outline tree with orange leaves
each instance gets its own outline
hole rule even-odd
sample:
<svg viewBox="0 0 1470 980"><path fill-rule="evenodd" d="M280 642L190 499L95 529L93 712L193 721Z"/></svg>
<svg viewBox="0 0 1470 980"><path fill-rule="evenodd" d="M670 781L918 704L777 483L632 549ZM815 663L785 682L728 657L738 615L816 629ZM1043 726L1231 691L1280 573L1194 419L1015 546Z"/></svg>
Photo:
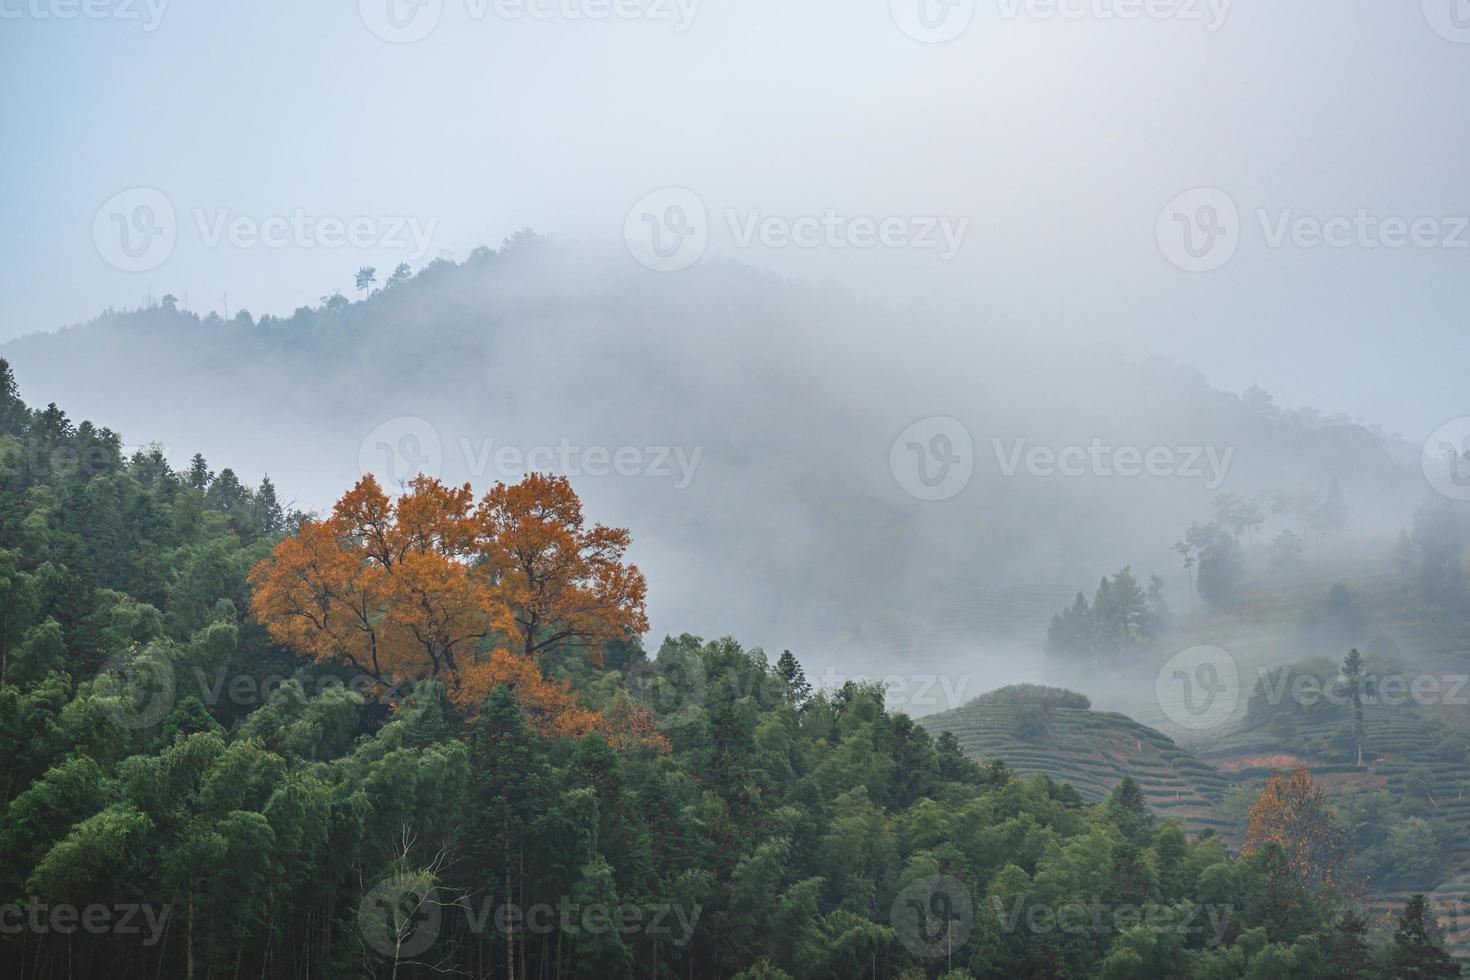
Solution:
<svg viewBox="0 0 1470 980"><path fill-rule="evenodd" d="M1322 791L1316 785L1307 767L1303 764L1288 775L1279 773L1271 777L1251 809L1243 853L1249 856L1269 844L1279 845L1292 870L1306 887L1315 891L1338 883L1342 875L1346 851L1341 831Z"/></svg>
<svg viewBox="0 0 1470 980"><path fill-rule="evenodd" d="M622 559L631 539L627 530L585 525L580 501L565 478L532 473L516 486L499 484L487 494L482 505L489 525L486 532L495 542L493 572L502 601L513 611L520 652L534 658L568 644L583 644L595 661L599 659L601 642L629 633L643 633L648 627L645 611L646 583L636 566L625 566Z"/></svg>
<svg viewBox="0 0 1470 980"><path fill-rule="evenodd" d="M461 655L473 653L478 642L511 625L509 610L500 600L479 563L485 544L468 486L455 490L421 477L395 503L369 475L340 500L327 520L305 524L298 535L284 540L251 572L253 609L275 640L319 661L341 660L385 685L399 678L436 678L459 673Z"/></svg>
<svg viewBox="0 0 1470 980"><path fill-rule="evenodd" d="M576 645L599 663L601 643L647 629L644 577L622 559L630 539L626 530L584 525L580 502L566 478L531 474L516 486L497 485L476 505L469 486L453 488L421 476L395 501L368 475L337 503L328 519L307 524L252 570L252 608L275 640L317 661L344 662L384 685L403 679L444 679L454 702L471 711L496 686L512 687L537 726L547 734L575 737L602 726L623 740L661 743L639 718L605 719L580 704L567 685L546 678L536 660L551 650Z"/></svg>

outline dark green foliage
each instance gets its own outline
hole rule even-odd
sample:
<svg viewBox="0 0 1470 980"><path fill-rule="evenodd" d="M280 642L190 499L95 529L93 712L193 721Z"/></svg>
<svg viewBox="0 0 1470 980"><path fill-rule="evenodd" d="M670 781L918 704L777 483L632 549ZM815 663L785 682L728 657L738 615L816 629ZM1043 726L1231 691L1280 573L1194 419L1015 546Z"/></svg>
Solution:
<svg viewBox="0 0 1470 980"><path fill-rule="evenodd" d="M1371 950L1367 938L1367 926L1363 918L1350 909L1344 913L1325 940L1327 956L1326 967L1328 975L1335 980L1372 980L1374 973Z"/></svg>
<svg viewBox="0 0 1470 980"><path fill-rule="evenodd" d="M1397 922L1388 973L1395 980L1438 980L1462 976L1462 971L1444 949L1435 917L1422 894L1410 897Z"/></svg>
<svg viewBox="0 0 1470 980"><path fill-rule="evenodd" d="M1049 708L1068 708L1086 710L1091 709L1091 701L1085 695L1062 688L1031 684L1021 684L1004 687L982 695L972 701L971 705L1011 704L1016 705L1034 704Z"/></svg>
<svg viewBox="0 0 1470 980"><path fill-rule="evenodd" d="M779 659L776 668L776 673L784 683L788 699L799 707L803 706L810 698L812 690L802 668L792 653L787 649Z"/></svg>
<svg viewBox="0 0 1470 980"><path fill-rule="evenodd" d="M1047 715L1043 708L1037 705L1024 705L1017 711L1013 729L1014 736L1023 741L1037 741L1043 738L1047 732L1048 722Z"/></svg>
<svg viewBox="0 0 1470 980"><path fill-rule="evenodd" d="M1230 531L1218 523L1192 525L1186 532L1185 541L1192 550L1197 562L1196 581L1199 594L1205 601L1217 606L1227 606L1234 597L1235 590L1244 576L1244 566L1237 540Z"/></svg>
<svg viewBox="0 0 1470 980"><path fill-rule="evenodd" d="M1091 667L1109 667L1125 664L1133 660L1140 650L1146 650L1159 633L1166 615L1156 589L1153 601L1141 588L1128 567L1100 582L1091 607L1080 592L1072 605L1053 617L1047 636L1047 652L1049 656Z"/></svg>
<svg viewBox="0 0 1470 980"><path fill-rule="evenodd" d="M247 571L301 515L286 515L268 479L251 492L228 467L212 474L202 456L178 475L155 448L123 459L115 433L71 423L59 409L26 412L0 360L0 664L0 907L141 905L139 931L0 930L0 975L50 977L353 977L364 976L906 978L1240 975L1248 965L1263 977L1310 963L1328 912L1316 898L1284 886L1279 861L1233 859L1212 833L1191 841L1179 821L1157 822L1132 779L1091 807L1070 784L966 757L959 739L887 710L882 685L853 683L814 693L791 653L775 663L729 639L668 638L651 661L635 638L607 646L600 672L581 658L550 658L543 666L597 711L639 697L672 747L616 749L598 734L572 740L548 736L510 690L497 688L466 718L435 683L383 693L338 668L299 667L250 617ZM1101 589L1099 621L1119 644L1145 638L1137 585L1125 571ZM1086 697L1058 689L1010 688L985 703L1044 720L1089 711ZM967 933L938 959L899 932L906 900ZM1068 901L1102 905L1081 932L1037 927ZM1146 923L1114 913L1158 909ZM396 271L384 288L407 288Z"/></svg>

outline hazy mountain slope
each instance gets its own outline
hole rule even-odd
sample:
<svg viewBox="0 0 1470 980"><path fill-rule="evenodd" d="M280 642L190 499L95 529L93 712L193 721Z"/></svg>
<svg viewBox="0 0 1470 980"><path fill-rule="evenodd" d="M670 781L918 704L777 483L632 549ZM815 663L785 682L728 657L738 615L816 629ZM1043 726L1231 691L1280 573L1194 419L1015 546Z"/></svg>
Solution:
<svg viewBox="0 0 1470 980"><path fill-rule="evenodd" d="M28 400L114 420L126 436L157 435L179 463L196 451L233 461L249 481L265 473L304 506L324 507L359 475L361 462L404 447L450 478L484 486L520 471L496 465L498 447L636 447L640 476L572 474L591 511L634 530L635 556L650 576L654 630L744 635L770 647L799 649L817 678L866 672L945 673L959 694L1041 675L1035 651L1049 616L1083 584L1125 562L1166 576L1171 596L1184 597L1185 582L1168 547L1188 522L1208 518L1213 492L1341 484L1357 529L1400 526L1418 488L1402 448L1344 419L1326 420L1213 390L1196 371L1167 362L1132 363L1104 350L1051 350L1046 343L922 309L887 310L837 291L714 263L674 276L644 272L618 251L526 241L498 253L484 249L461 265L440 261L365 301L299 310L291 319L209 318L162 308L108 315L86 325L4 344ZM1032 447L1088 446L1095 439L1111 447L1210 447L1231 462L1217 488L1208 474L1133 478L1004 473L1007 458ZM960 419L973 439L973 476L962 492L939 503L905 493L890 468L890 449L909 425L935 415Z"/></svg>

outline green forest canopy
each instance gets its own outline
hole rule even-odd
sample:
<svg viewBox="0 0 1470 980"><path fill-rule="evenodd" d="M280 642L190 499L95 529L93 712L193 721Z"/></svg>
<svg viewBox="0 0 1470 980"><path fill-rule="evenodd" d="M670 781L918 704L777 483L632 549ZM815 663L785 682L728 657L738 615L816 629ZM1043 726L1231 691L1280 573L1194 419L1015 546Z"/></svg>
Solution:
<svg viewBox="0 0 1470 980"><path fill-rule="evenodd" d="M1181 823L1149 814L1130 779L1102 804L1087 807L1065 785L965 759L952 735L932 736L906 716L886 711L881 686L853 684L812 694L793 657L778 665L733 641L671 636L651 659L636 641L608 644L600 670L577 656L542 663L595 709L630 691L646 698L672 748L618 753L602 736L552 740L536 734L516 697L497 687L468 724L434 682L384 692L331 665L302 667L251 619L246 572L303 519L284 512L268 479L255 489L200 459L176 473L156 447L124 458L118 433L22 404L8 365L0 362L0 891L0 962L6 975L34 977L399 976L890 978L1450 976L1430 909L1411 903L1391 944L1372 950L1344 895L1309 890L1274 846L1242 858L1211 832L1190 840Z"/></svg>

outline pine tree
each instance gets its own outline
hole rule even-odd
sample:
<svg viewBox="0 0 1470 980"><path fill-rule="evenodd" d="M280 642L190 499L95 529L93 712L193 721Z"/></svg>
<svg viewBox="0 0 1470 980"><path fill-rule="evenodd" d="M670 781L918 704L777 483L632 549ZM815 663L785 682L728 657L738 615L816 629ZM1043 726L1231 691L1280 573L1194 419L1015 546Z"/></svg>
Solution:
<svg viewBox="0 0 1470 980"><path fill-rule="evenodd" d="M1363 658L1357 649L1352 649L1344 659L1341 670L1346 682L1349 697L1353 710L1353 735L1356 748L1357 764L1360 768L1363 764L1363 751L1365 736L1363 697L1365 683Z"/></svg>
<svg viewBox="0 0 1470 980"><path fill-rule="evenodd" d="M284 511L279 501L273 484L268 475L263 478L259 488L254 495L253 506L253 515L263 533L272 534L281 530L285 522Z"/></svg>
<svg viewBox="0 0 1470 980"><path fill-rule="evenodd" d="M246 501L246 492L232 469L227 467L210 483L206 495L206 503L210 508L224 512L230 512L240 507Z"/></svg>
<svg viewBox="0 0 1470 980"><path fill-rule="evenodd" d="M412 275L410 267L407 262L401 262L393 271L388 278L385 284L385 288L390 288L398 285L410 279Z"/></svg>
<svg viewBox="0 0 1470 980"><path fill-rule="evenodd" d="M1445 978L1456 978L1462 975L1460 968L1445 950L1438 937L1438 924L1423 895L1415 895L1410 897L1398 920L1388 974L1395 980L1441 980Z"/></svg>
<svg viewBox="0 0 1470 980"><path fill-rule="evenodd" d="M214 474L208 470L207 463L202 454L196 453L192 458L190 467L186 475L186 481L189 486L197 490L205 491L214 478Z"/></svg>
<svg viewBox="0 0 1470 980"><path fill-rule="evenodd" d="M785 650L776 665L776 672L784 683L788 700L799 707L805 705L811 696L811 687L799 662L789 650Z"/></svg>
<svg viewBox="0 0 1470 980"><path fill-rule="evenodd" d="M1326 942L1328 954L1326 975L1337 980L1370 980L1371 953L1366 939L1367 923L1355 912L1347 910L1327 938Z"/></svg>
<svg viewBox="0 0 1470 980"><path fill-rule="evenodd" d="M4 358L0 358L0 434L21 435L25 430L29 417L29 413L19 394L18 386L8 362Z"/></svg>
<svg viewBox="0 0 1470 980"><path fill-rule="evenodd" d="M1154 819L1139 784L1130 776L1125 777L1107 799L1107 808L1110 816L1128 840L1136 842L1144 841L1153 831Z"/></svg>
<svg viewBox="0 0 1470 980"><path fill-rule="evenodd" d="M939 770L940 778L946 781L978 785L984 782L985 774L978 763L966 756L957 737L951 731L943 731L936 740L936 746L939 758Z"/></svg>

